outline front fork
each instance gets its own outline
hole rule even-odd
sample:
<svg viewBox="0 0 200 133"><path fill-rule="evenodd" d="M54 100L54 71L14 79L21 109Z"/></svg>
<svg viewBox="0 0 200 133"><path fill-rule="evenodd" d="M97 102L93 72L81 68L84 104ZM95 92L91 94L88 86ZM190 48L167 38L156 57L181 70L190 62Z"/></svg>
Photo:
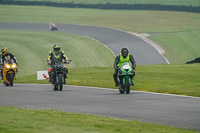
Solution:
<svg viewBox="0 0 200 133"><path fill-rule="evenodd" d="M123 85L125 85L125 79L128 78L129 79L129 83L132 84L132 80L129 76L125 76L124 78L123 76Z"/></svg>
<svg viewBox="0 0 200 133"><path fill-rule="evenodd" d="M64 71L62 74L62 83L64 83L66 73ZM57 84L58 82L58 80L59 74L56 73L56 77L55 78Z"/></svg>
<svg viewBox="0 0 200 133"><path fill-rule="evenodd" d="M125 85L125 79L128 78L129 78L129 82L131 85L133 81L131 80L133 79L129 77L131 76L124 76L121 82L119 75L118 76L117 79L119 83L120 84Z"/></svg>

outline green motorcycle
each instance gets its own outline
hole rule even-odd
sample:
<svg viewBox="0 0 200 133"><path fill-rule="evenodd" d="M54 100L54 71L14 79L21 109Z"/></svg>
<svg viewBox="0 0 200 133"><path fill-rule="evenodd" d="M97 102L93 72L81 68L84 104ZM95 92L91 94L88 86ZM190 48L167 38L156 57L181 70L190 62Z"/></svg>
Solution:
<svg viewBox="0 0 200 133"><path fill-rule="evenodd" d="M120 69L118 72L117 81L118 79L119 91L121 94L125 94L123 93L129 94L130 92L130 86L134 84L133 83L132 81L135 74L133 69L130 67L129 63L126 62L122 64L119 69Z"/></svg>

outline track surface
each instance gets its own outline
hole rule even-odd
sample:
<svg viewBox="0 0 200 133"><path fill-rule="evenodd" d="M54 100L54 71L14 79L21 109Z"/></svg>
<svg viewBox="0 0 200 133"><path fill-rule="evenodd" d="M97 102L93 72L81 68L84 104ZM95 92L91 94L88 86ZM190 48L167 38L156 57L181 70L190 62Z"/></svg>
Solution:
<svg viewBox="0 0 200 133"><path fill-rule="evenodd" d="M91 26L81 25L61 24L59 25L58 26L58 32L63 32L67 33L76 34L87 36L95 39L99 41L104 44L113 51L115 55L116 55L120 53L120 49L124 46L128 47L131 54L133 54L136 61L137 65L156 64L167 64L167 62L159 52L151 46L138 37L137 37L125 32L113 29L108 28ZM49 31L49 26L46 24L31 24L23 23L25 24L17 23L0 23L0 29L5 29L26 30ZM65 44L60 44L63 45Z"/></svg>
<svg viewBox="0 0 200 133"><path fill-rule="evenodd" d="M103 89L88 87L68 86L64 86L64 91L60 92L53 92L51 85L16 84L12 87L6 87L2 84L0 84L0 105L5 106L10 106L26 108L51 109L56 109L65 111L97 115L123 119L138 120L145 122L159 123L166 125L175 126L181 128L192 129L200 131L200 98L187 97L171 95L165 95L133 91L128 95L124 94L124 95L119 94L118 90ZM113 54L118 54L121 47L125 45L129 47L130 51L134 51L133 52L137 65L152 64L161 64L166 63L165 59L152 47L139 38L124 32L113 29L89 26L77 25L59 25L59 32L64 32L82 35L91 37L103 43L115 53ZM0 29L30 30L43 31L49 31L48 25L42 24L28 24L6 23L0 23Z"/></svg>
<svg viewBox="0 0 200 133"><path fill-rule="evenodd" d="M0 86L0 105L7 106L11 106L25 108L48 109L54 109L72 112L90 114L125 119L135 120L139 120L145 122L157 123L161 124L174 126L182 128L193 129L200 131L200 99L198 98L176 96L174 95L164 95L149 93L133 91L129 94L119 94L118 90L112 89L105 89L88 87L70 86L64 86L64 90L61 92L54 92L51 85L41 85L16 84L12 87L5 87L2 83Z"/></svg>

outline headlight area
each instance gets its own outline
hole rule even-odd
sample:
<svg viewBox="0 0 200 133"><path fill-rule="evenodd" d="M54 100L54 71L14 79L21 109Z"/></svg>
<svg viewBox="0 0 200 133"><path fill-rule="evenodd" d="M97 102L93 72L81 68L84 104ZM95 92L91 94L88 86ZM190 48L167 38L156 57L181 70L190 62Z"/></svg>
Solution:
<svg viewBox="0 0 200 133"><path fill-rule="evenodd" d="M10 68L10 66L8 65L6 65L6 68Z"/></svg>
<svg viewBox="0 0 200 133"><path fill-rule="evenodd" d="M16 68L16 65L13 65L12 68Z"/></svg>

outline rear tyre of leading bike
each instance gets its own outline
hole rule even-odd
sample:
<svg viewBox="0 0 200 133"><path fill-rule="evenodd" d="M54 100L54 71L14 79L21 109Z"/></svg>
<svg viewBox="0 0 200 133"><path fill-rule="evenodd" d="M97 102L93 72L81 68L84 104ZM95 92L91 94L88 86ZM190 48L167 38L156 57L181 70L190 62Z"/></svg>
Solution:
<svg viewBox="0 0 200 133"><path fill-rule="evenodd" d="M61 91L62 91L63 87L63 85L62 78L63 78L62 74L59 74L58 77L58 90Z"/></svg>
<svg viewBox="0 0 200 133"><path fill-rule="evenodd" d="M10 76L9 79L10 84L8 85L13 86L14 77L14 73L10 73L9 76Z"/></svg>
<svg viewBox="0 0 200 133"><path fill-rule="evenodd" d="M125 81L125 88L126 94L129 94L130 92L130 83L129 78L126 78Z"/></svg>

